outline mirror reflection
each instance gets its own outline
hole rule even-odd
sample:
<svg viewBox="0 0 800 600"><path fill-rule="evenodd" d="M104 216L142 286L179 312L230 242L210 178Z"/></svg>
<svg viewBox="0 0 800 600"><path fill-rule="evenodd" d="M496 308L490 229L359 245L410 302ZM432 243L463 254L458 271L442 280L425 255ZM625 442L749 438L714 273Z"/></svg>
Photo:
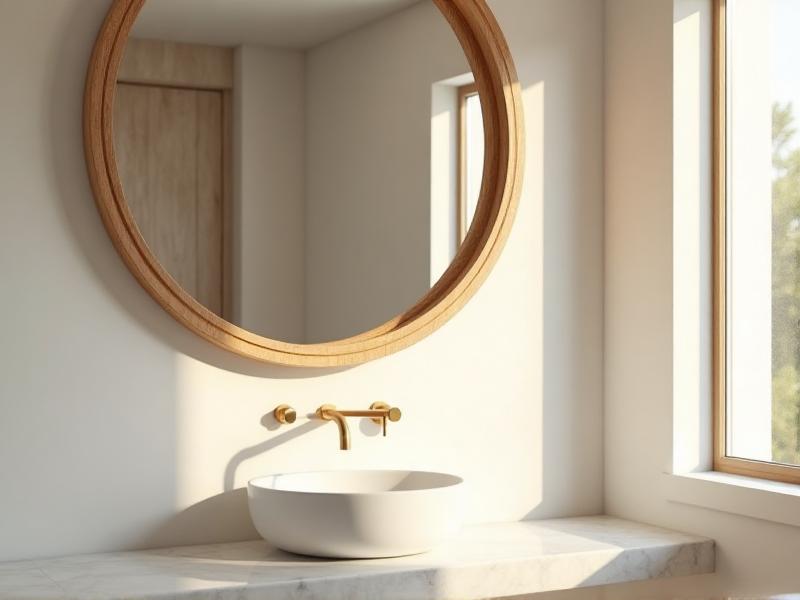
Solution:
<svg viewBox="0 0 800 600"><path fill-rule="evenodd" d="M242 328L270 338L297 343L317 343L356 336L406 311L420 300L450 264L469 227L479 195L483 166L484 136L479 97L464 52L442 14L430 0L147 0L128 41L118 77L113 124L117 165L128 206L146 243L167 272L205 307Z"/></svg>

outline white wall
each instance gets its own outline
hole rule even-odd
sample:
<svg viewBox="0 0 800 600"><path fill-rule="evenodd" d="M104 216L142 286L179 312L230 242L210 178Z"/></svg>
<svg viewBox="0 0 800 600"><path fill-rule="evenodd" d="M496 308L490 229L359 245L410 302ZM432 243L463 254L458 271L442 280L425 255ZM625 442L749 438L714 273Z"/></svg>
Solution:
<svg viewBox="0 0 800 600"><path fill-rule="evenodd" d="M431 203L431 153L432 87L434 83L470 71L456 36L432 2L423 2L311 49L307 55L308 117L307 140L307 332L309 341L325 341L349 337L372 328L406 310L427 292L431 284Z"/></svg>
<svg viewBox="0 0 800 600"><path fill-rule="evenodd" d="M800 554L800 528L684 504L671 483L671 469L708 469L710 387L709 372L710 273L708 260L710 221L709 141L710 3L705 0L606 0L606 154L605 433L606 511L612 514L707 536L717 540L717 574L616 587L597 592L605 598L661 598L764 594L799 590L797 558ZM730 494L720 485L712 492L721 507ZM695 49L694 65L686 52L693 42ZM673 410L679 417L673 430Z"/></svg>
<svg viewBox="0 0 800 600"><path fill-rule="evenodd" d="M466 515L473 522L594 513L602 511L602 90L602 4L583 0L493 0L491 4L507 32L522 81L527 123L526 181L515 226L500 261L478 295L448 325L410 349L373 363L344 370L294 370L256 364L218 350L182 328L146 295L116 255L94 207L85 171L80 130L84 76L91 47L110 0L62 0L58 2L0 1L0 78L5 82L0 117L0 270L3 335L0 355L0 560L70 553L254 537L241 487L251 477L271 471L336 467L417 467L462 473L470 484ZM289 402L305 415L324 402L361 407L379 399L402 406L405 418L383 438L354 424L353 451L338 452L335 426L304 420L278 429L265 417L278 403Z"/></svg>
<svg viewBox="0 0 800 600"><path fill-rule="evenodd" d="M345 338L366 331L412 306L440 276L455 255L457 239L455 186L456 140L457 97L455 83L437 84L470 71L456 37L433 4L422 2L304 52L247 45L236 48L234 159L236 174L236 263L234 283L235 320L242 327L281 340L310 343ZM441 172L441 184L434 185L431 171Z"/></svg>
<svg viewBox="0 0 800 600"><path fill-rule="evenodd" d="M234 122L233 142L234 194L234 292L234 322L248 330L276 339L301 343L305 341L305 105L305 57L302 51L272 49L260 46L244 45L236 49L234 60L235 83L233 104Z"/></svg>

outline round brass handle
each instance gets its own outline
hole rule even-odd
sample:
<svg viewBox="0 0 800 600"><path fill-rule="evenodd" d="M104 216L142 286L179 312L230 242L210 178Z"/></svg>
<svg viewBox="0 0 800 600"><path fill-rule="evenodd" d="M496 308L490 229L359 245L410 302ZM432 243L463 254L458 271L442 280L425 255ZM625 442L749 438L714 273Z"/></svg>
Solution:
<svg viewBox="0 0 800 600"><path fill-rule="evenodd" d="M396 407L391 407L387 404L383 402L374 402L370 407L371 410L388 410L386 417L389 421L393 422L397 422L401 419L402 413L400 409ZM378 418L373 419L373 421L380 424L382 420Z"/></svg>
<svg viewBox="0 0 800 600"><path fill-rule="evenodd" d="M274 417L279 423L286 424L290 424L295 422L297 417L297 413L293 408L286 404L282 404L276 408L273 412Z"/></svg>

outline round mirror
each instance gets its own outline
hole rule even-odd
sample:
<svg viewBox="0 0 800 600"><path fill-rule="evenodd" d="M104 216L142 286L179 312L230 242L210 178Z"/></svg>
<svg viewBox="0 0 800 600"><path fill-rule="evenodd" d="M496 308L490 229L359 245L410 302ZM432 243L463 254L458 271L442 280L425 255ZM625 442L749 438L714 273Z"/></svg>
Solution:
<svg viewBox="0 0 800 600"><path fill-rule="evenodd" d="M433 330L466 300L491 264L509 225L518 179L519 115L513 69L503 41L483 0L116 0L101 33L90 68L86 108L87 154L98 204L118 249L143 284L173 315L204 337L242 354L286 364L344 364L369 359L399 349Z"/></svg>

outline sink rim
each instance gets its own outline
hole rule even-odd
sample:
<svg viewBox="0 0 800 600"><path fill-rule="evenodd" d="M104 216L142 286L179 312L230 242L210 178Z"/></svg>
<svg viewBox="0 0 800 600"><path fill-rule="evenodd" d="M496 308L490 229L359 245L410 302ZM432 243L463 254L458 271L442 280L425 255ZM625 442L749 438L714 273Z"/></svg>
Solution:
<svg viewBox="0 0 800 600"><path fill-rule="evenodd" d="M323 496L378 496L404 494L423 493L454 488L464 484L464 478L458 475L437 471L426 471L415 469L331 469L329 470L312 470L274 473L258 476L248 481L248 488L253 488L264 491ZM323 491L280 489L273 486L264 484L265 480L282 476L330 475L335 473L350 474L380 474L417 473L425 475L439 476L449 480L441 485L412 489L373 491Z"/></svg>

